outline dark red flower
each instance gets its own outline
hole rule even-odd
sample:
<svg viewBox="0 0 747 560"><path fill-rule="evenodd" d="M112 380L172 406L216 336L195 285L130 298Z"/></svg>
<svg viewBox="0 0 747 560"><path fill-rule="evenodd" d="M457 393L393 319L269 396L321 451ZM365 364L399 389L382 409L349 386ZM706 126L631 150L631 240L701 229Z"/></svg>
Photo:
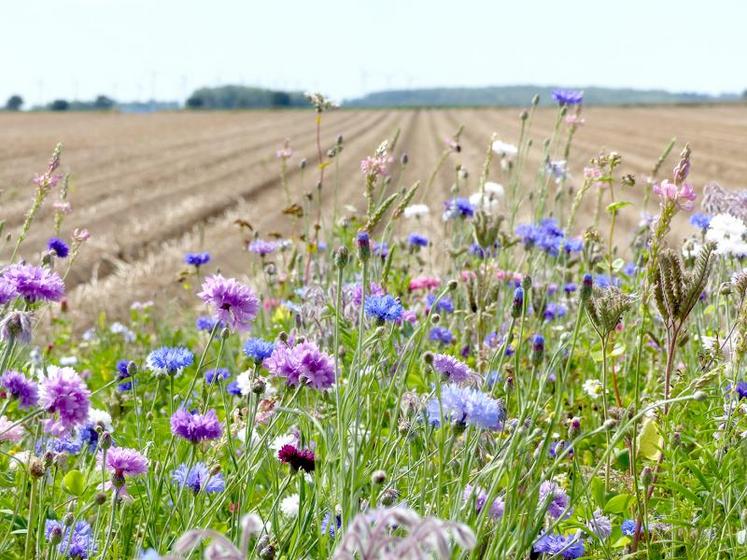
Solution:
<svg viewBox="0 0 747 560"><path fill-rule="evenodd" d="M293 471L303 470L308 473L312 472L315 467L315 455L311 449L299 449L290 444L282 446L278 453L278 459L282 462L290 465Z"/></svg>

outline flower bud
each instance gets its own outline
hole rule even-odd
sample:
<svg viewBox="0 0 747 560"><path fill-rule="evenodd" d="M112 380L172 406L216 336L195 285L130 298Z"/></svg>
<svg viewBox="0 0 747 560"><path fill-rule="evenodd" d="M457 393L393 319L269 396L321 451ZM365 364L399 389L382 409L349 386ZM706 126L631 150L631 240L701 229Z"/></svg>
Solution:
<svg viewBox="0 0 747 560"><path fill-rule="evenodd" d="M367 231L362 230L358 232L356 240L359 251L359 256L362 261L367 261L370 257L371 252L370 241L369 235Z"/></svg>
<svg viewBox="0 0 747 560"><path fill-rule="evenodd" d="M222 340L224 340L228 339L231 333L230 329L229 329L226 327L224 327L221 331L220 336Z"/></svg>
<svg viewBox="0 0 747 560"><path fill-rule="evenodd" d="M524 276L521 283L521 287L523 288L526 293L530 290L531 290L532 284L532 280L531 276L527 275L525 276Z"/></svg>
<svg viewBox="0 0 747 560"><path fill-rule="evenodd" d="M518 318L522 315L523 311L524 301L524 291L522 287L518 287L514 289L514 294L511 313L512 318Z"/></svg>
<svg viewBox="0 0 747 560"><path fill-rule="evenodd" d="M100 492L95 495L94 500L95 504L100 506L105 504L107 501L107 497L105 493L101 492Z"/></svg>
<svg viewBox="0 0 747 560"><path fill-rule="evenodd" d="M406 166L408 164L409 160L408 154L407 153L403 153L401 156L400 161L402 166Z"/></svg>
<svg viewBox="0 0 747 560"><path fill-rule="evenodd" d="M707 399L707 395L704 391L701 390L697 391L693 394L693 399L700 402L704 401Z"/></svg>
<svg viewBox="0 0 747 560"><path fill-rule="evenodd" d="M432 365L434 357L433 353L431 352L425 352L423 356L424 362L429 365Z"/></svg>
<svg viewBox="0 0 747 560"><path fill-rule="evenodd" d="M531 353L532 363L535 367L539 365L542 361L544 355L545 345L545 341L543 336L539 334L535 334L532 340L532 351Z"/></svg>
<svg viewBox="0 0 747 560"><path fill-rule="evenodd" d="M340 246L335 252L335 263L338 268L342 269L348 264L349 260L349 252L346 246Z"/></svg>
<svg viewBox="0 0 747 560"><path fill-rule="evenodd" d="M260 395L264 393L266 389L266 383L263 379L259 378L253 381L251 385L251 389L252 393L256 395Z"/></svg>
<svg viewBox="0 0 747 560"><path fill-rule="evenodd" d="M394 504L398 498L399 494L397 490L393 488L388 488L381 493L380 503L384 506L390 506Z"/></svg>
<svg viewBox="0 0 747 560"><path fill-rule="evenodd" d="M588 273L584 275L580 292L581 301L585 301L591 296L593 285L593 280L592 275Z"/></svg>
<svg viewBox="0 0 747 560"><path fill-rule="evenodd" d="M372 473L371 479L374 484L379 484L377 485L383 484L386 480L387 479L386 472L383 470L377 470Z"/></svg>
<svg viewBox="0 0 747 560"><path fill-rule="evenodd" d="M73 525L75 521L75 517L71 512L67 512L64 516L62 522L66 527L69 527Z"/></svg>
<svg viewBox="0 0 747 560"><path fill-rule="evenodd" d="M36 478L40 478L44 475L46 470L42 461L39 458L35 457L29 462L29 472L32 477Z"/></svg>
<svg viewBox="0 0 747 560"><path fill-rule="evenodd" d="M112 444L112 440L111 435L108 431L104 431L100 437L99 445L101 449L105 450L110 448Z"/></svg>
<svg viewBox="0 0 747 560"><path fill-rule="evenodd" d="M646 489L652 482L653 478L653 471L649 466L645 466L642 470L641 475L641 482Z"/></svg>
<svg viewBox="0 0 747 560"><path fill-rule="evenodd" d="M55 525L50 532L48 539L49 539L50 544L55 545L59 544L62 540L63 532L61 526Z"/></svg>

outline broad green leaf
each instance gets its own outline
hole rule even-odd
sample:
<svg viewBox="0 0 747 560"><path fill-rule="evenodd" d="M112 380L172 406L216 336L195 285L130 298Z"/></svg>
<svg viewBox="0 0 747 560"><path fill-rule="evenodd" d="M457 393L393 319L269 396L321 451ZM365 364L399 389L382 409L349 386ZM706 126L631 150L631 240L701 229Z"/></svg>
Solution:
<svg viewBox="0 0 747 560"><path fill-rule="evenodd" d="M656 421L652 418L646 418L643 423L642 427L637 439L638 453L645 458L654 461L658 460L661 454L661 450L663 445L663 438L660 434Z"/></svg>
<svg viewBox="0 0 747 560"><path fill-rule="evenodd" d="M621 548L627 546L631 541L630 537L625 536L623 536L613 543L612 547L615 548Z"/></svg>
<svg viewBox="0 0 747 560"><path fill-rule="evenodd" d="M591 493L597 506L601 508L605 505L605 501L606 497L605 492L605 486L604 481L597 477L594 477L591 481Z"/></svg>
<svg viewBox="0 0 747 560"><path fill-rule="evenodd" d="M623 493L615 496L608 500L604 508L605 513L619 514L623 514L627 509L628 504L631 499L631 495Z"/></svg>
<svg viewBox="0 0 747 560"><path fill-rule="evenodd" d="M85 492L85 477L79 470L72 470L66 474L63 479L63 488L70 494L79 497Z"/></svg>

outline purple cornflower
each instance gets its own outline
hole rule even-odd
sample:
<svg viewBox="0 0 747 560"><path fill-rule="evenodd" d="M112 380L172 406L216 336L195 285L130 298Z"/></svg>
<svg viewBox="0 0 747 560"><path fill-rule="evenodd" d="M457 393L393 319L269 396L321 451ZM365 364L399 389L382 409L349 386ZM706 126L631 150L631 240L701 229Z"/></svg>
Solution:
<svg viewBox="0 0 747 560"><path fill-rule="evenodd" d="M547 513L555 519L568 517L572 511L570 507L570 500L568 495L559 485L552 481L545 481L540 485L539 492L539 507L542 509L546 508Z"/></svg>
<svg viewBox="0 0 747 560"><path fill-rule="evenodd" d="M161 347L151 352L146 359L147 366L155 373L159 374L178 375L186 367L190 366L194 360L194 355L189 349L182 347Z"/></svg>
<svg viewBox="0 0 747 560"><path fill-rule="evenodd" d="M479 514L485 506L488 498L487 493L482 487L474 487L468 484L465 488L463 495L463 500L466 502L470 502L474 501L475 511ZM505 504L503 498L496 497L489 509L488 514L493 520L498 520L504 515Z"/></svg>
<svg viewBox="0 0 747 560"><path fill-rule="evenodd" d="M181 408L172 415L170 422L172 435L184 438L192 443L196 444L204 440L216 439L222 436L222 427L214 410L208 410L204 415L196 411L191 412L183 408Z"/></svg>
<svg viewBox="0 0 747 560"><path fill-rule="evenodd" d="M236 380L232 380L226 387L227 392L232 395L236 396L240 396L242 395L242 391L241 387Z"/></svg>
<svg viewBox="0 0 747 560"><path fill-rule="evenodd" d="M607 275L598 274L593 277L593 281L595 285L601 288L607 288L611 286L619 287L621 283L620 279L615 277L611 277Z"/></svg>
<svg viewBox="0 0 747 560"><path fill-rule="evenodd" d="M533 548L534 552L545 554L552 558L558 558L575 559L584 555L585 549L583 541L580 537L574 535L566 536L561 534L547 533L543 533L534 544Z"/></svg>
<svg viewBox="0 0 747 560"><path fill-rule="evenodd" d="M202 285L202 291L198 295L203 301L214 308L216 318L237 330L247 330L251 325L258 311L259 301L251 288L233 279L227 279L217 274L206 278Z"/></svg>
<svg viewBox="0 0 747 560"><path fill-rule="evenodd" d="M443 345L447 345L452 343L454 339L452 332L448 328L440 326L435 326L431 328L429 334L429 338L431 341L438 342Z"/></svg>
<svg viewBox="0 0 747 560"><path fill-rule="evenodd" d="M293 471L303 470L308 473L314 471L315 467L315 457L314 452L310 449L300 449L290 443L282 446L278 452L278 460L289 465Z"/></svg>
<svg viewBox="0 0 747 560"><path fill-rule="evenodd" d="M547 304L545 309L543 315L544 320L549 321L565 316L567 312L567 310L565 306L552 302Z"/></svg>
<svg viewBox="0 0 747 560"><path fill-rule="evenodd" d="M118 478L138 476L147 472L149 463L146 457L135 449L119 447L112 447L107 450L105 461L105 466L114 476ZM103 451L99 458L99 464L103 459Z"/></svg>
<svg viewBox="0 0 747 560"><path fill-rule="evenodd" d="M739 396L739 400L747 398L747 381L739 381L736 385L735 390L738 396Z"/></svg>
<svg viewBox="0 0 747 560"><path fill-rule="evenodd" d="M426 407L430 423L439 427L442 413L444 419L458 425L468 425L491 430L501 430L506 416L505 408L503 403L476 389L465 388L450 384L442 386L440 403L436 398L429 401Z"/></svg>
<svg viewBox="0 0 747 560"><path fill-rule="evenodd" d="M246 341L243 346L243 351L246 356L258 363L260 363L267 358L271 356L275 346L274 342L267 341L260 338L251 338Z"/></svg>
<svg viewBox="0 0 747 560"><path fill-rule="evenodd" d="M97 547L91 526L86 521L78 521L71 527L65 527L60 521L48 519L45 524L45 539L49 542L58 542L57 549L59 554L71 559L80 560L84 560L93 557L97 551Z"/></svg>
<svg viewBox="0 0 747 560"><path fill-rule="evenodd" d="M15 285L7 280L2 276L0 276L0 305L7 303L13 299L18 296Z"/></svg>
<svg viewBox="0 0 747 560"><path fill-rule="evenodd" d="M286 344L277 344L271 356L263 361L263 365L275 376L285 378L288 386L295 386L305 383L316 389L327 389L335 383L335 370L333 357L323 352L313 342L304 342L291 347Z"/></svg>
<svg viewBox="0 0 747 560"><path fill-rule="evenodd" d="M711 220L711 216L703 213L695 213L690 216L689 223L704 232L708 229Z"/></svg>
<svg viewBox="0 0 747 560"><path fill-rule="evenodd" d="M435 370L444 376L444 378L453 383L462 383L475 375L473 371L464 363L451 356L443 354L435 354L433 358L433 366Z"/></svg>
<svg viewBox="0 0 747 560"><path fill-rule="evenodd" d="M362 285L358 283L346 286L346 291L350 292L350 298L355 306L361 306L363 295ZM381 296L385 295L385 291L381 285L372 281L369 285L367 292L367 297L377 296Z"/></svg>
<svg viewBox="0 0 747 560"><path fill-rule="evenodd" d="M131 362L123 359L118 361L116 365L117 377L120 381L131 378L130 370L129 367ZM119 391L128 391L132 389L134 380L124 381L117 386Z"/></svg>
<svg viewBox="0 0 747 560"><path fill-rule="evenodd" d="M578 288L577 284L572 282L568 282L570 283L566 283L563 287L564 292L568 295L569 295L576 292Z"/></svg>
<svg viewBox="0 0 747 560"><path fill-rule="evenodd" d="M51 365L48 369L48 374L41 383L39 394L39 406L51 414L56 414L60 420L49 420L46 425L47 430L56 435L61 435L82 424L87 420L90 406L90 392L85 383L73 369L68 367L62 368Z"/></svg>
<svg viewBox="0 0 747 560"><path fill-rule="evenodd" d="M207 384L212 384L218 381L225 380L230 377L230 373L227 369L223 368L217 368L213 369L210 369L205 372L205 380Z"/></svg>
<svg viewBox="0 0 747 560"><path fill-rule="evenodd" d="M456 197L444 202L444 207L443 220L446 221L459 217L464 218L470 218L474 216L475 209L468 199L460 197Z"/></svg>
<svg viewBox="0 0 747 560"><path fill-rule="evenodd" d="M634 262L628 262L623 266L622 270L625 275L630 277L634 276L637 272L638 268Z"/></svg>
<svg viewBox="0 0 747 560"><path fill-rule="evenodd" d="M198 268L208 263L211 259L210 253L206 252L190 252L185 255L184 260L185 264L194 266Z"/></svg>
<svg viewBox="0 0 747 560"><path fill-rule="evenodd" d="M566 89L555 89L552 93L552 97L560 106L573 105L577 105L583 103L583 91L579 91Z"/></svg>
<svg viewBox="0 0 747 560"><path fill-rule="evenodd" d="M51 237L48 241L47 245L48 249L54 253L58 258L66 258L69 253L69 247L62 239L55 237Z"/></svg>
<svg viewBox="0 0 747 560"><path fill-rule="evenodd" d="M6 267L2 272L3 278L15 288L16 293L25 298L27 302L44 301L60 301L64 295L64 282L58 274L42 267L24 264L13 264Z"/></svg>
<svg viewBox="0 0 747 560"><path fill-rule="evenodd" d="M207 493L211 493L222 492L225 488L225 482L222 473L211 474L205 463L198 462L190 468L187 464L182 464L175 469L172 473L172 480L177 483L180 487L189 489L196 495L201 491Z"/></svg>
<svg viewBox="0 0 747 560"><path fill-rule="evenodd" d="M20 408L29 408L35 406L39 400L37 384L25 377L22 373L12 370L7 370L0 378L0 385L9 393L10 397L18 400Z"/></svg>
<svg viewBox="0 0 747 560"><path fill-rule="evenodd" d="M257 239L248 244L248 250L258 255L263 258L270 254L274 253L277 249L279 245L276 241L269 241Z"/></svg>
<svg viewBox="0 0 747 560"><path fill-rule="evenodd" d="M609 518L603 514L601 510L597 509L594 512L591 519L589 520L588 525L590 531L601 540L604 540L610 537L612 531L611 522Z"/></svg>
<svg viewBox="0 0 747 560"><path fill-rule="evenodd" d="M408 244L412 247L426 247L430 244L428 238L424 236L417 233L411 233L408 237Z"/></svg>
<svg viewBox="0 0 747 560"><path fill-rule="evenodd" d="M568 444L563 440L560 440L551 442L549 449L549 453L550 457L555 458L560 454L564 452L565 449ZM569 457L573 457L574 452L572 448L569 448L567 455Z"/></svg>
<svg viewBox="0 0 747 560"><path fill-rule="evenodd" d="M398 300L389 295L384 295L380 296L373 296L367 297L364 305L366 315L373 318L378 322L383 324L386 321L396 322L401 319L404 309Z"/></svg>
<svg viewBox="0 0 747 560"><path fill-rule="evenodd" d="M430 312L435 303L435 309L437 312L448 313L454 313L454 307L452 299L449 297L444 295L436 301L436 297L435 294L429 293L426 297L426 311Z"/></svg>

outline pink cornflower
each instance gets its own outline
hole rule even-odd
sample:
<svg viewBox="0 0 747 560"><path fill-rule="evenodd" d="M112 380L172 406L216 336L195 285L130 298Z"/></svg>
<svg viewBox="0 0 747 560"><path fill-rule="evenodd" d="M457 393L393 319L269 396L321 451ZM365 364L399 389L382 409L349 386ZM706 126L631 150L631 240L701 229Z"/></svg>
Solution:
<svg viewBox="0 0 747 560"><path fill-rule="evenodd" d="M280 343L276 345L271 356L264 360L263 365L275 376L285 378L287 385L296 387L300 384L307 384L313 388L322 390L331 387L335 381L335 374L334 359L329 355L323 352L313 342L303 342L292 347L286 344Z"/></svg>
<svg viewBox="0 0 747 560"><path fill-rule="evenodd" d="M693 210L695 201L697 196L691 184L686 182L679 186L669 180L665 180L660 183L653 184L653 192L660 197L662 204L669 200L673 201L678 209L689 212Z"/></svg>
<svg viewBox="0 0 747 560"><path fill-rule="evenodd" d="M65 201L59 201L53 203L54 209L60 213L66 215L72 213L72 208L70 203Z"/></svg>
<svg viewBox="0 0 747 560"><path fill-rule="evenodd" d="M221 321L237 330L247 330L251 325L257 313L259 306L259 301L251 288L233 279L226 279L222 275L216 274L206 278L202 285L202 290L198 295L204 302L212 306L215 312L215 318Z"/></svg>
<svg viewBox="0 0 747 560"><path fill-rule="evenodd" d="M433 289L439 287L441 283L440 279L436 277L421 276L411 279L409 286L409 290L414 291L424 289Z"/></svg>
<svg viewBox="0 0 747 560"><path fill-rule="evenodd" d="M113 447L107 450L105 465L107 469L117 477L121 478L125 476L137 476L146 473L148 469L148 460L139 451L129 448ZM103 451L98 458L99 466L103 458Z"/></svg>
<svg viewBox="0 0 747 560"><path fill-rule="evenodd" d="M290 142L287 138L282 147L276 150L276 158L283 160L286 160L291 158L293 154L293 150L290 146Z"/></svg>

